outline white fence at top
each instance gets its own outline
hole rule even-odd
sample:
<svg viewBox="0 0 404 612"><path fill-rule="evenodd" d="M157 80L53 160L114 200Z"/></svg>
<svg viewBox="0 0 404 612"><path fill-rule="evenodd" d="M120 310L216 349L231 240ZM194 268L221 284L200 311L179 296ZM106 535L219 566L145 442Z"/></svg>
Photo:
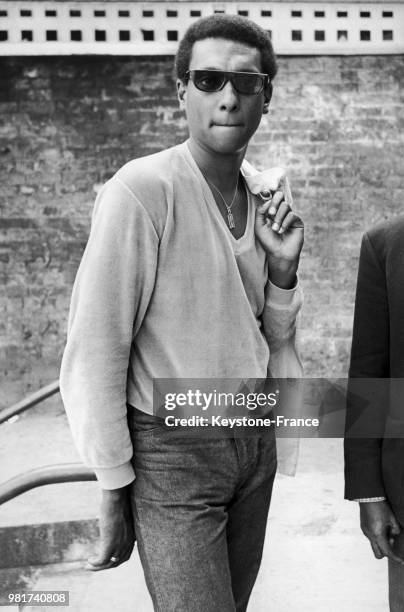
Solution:
<svg viewBox="0 0 404 612"><path fill-rule="evenodd" d="M255 21L271 34L275 50L279 54L303 55L308 54L388 54L404 52L404 2L322 2L318 0L311 2L264 2L256 1L212 3L180 0L176 2L152 1L147 2L129 1L82 1L0 0L0 55L59 55L82 54L147 55L174 54L179 40L189 25L200 17L216 13L241 14Z"/></svg>

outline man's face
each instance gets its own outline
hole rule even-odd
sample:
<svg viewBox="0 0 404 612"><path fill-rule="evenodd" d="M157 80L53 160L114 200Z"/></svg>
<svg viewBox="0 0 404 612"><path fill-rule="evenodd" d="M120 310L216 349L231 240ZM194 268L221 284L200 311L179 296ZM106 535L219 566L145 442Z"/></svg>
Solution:
<svg viewBox="0 0 404 612"><path fill-rule="evenodd" d="M258 127L264 110L265 98L264 91L257 95L248 95L237 93L230 81L226 83L222 90L215 92L204 92L197 89L191 79L186 86L178 79L177 86L181 108L185 108L191 138L205 150L225 154L233 154L243 150ZM210 69L229 71L255 72L262 73L261 55L259 50L241 43L218 38L208 38L196 42L193 47L189 70Z"/></svg>

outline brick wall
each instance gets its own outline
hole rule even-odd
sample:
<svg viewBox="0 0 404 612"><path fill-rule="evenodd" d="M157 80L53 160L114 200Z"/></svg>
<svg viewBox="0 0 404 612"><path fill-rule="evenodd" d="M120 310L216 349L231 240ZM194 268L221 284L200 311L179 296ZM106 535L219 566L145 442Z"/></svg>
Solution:
<svg viewBox="0 0 404 612"><path fill-rule="evenodd" d="M186 125L176 103L171 58L50 57L46 58L0 58L0 369L3 385L2 407L56 378L63 345L72 282L88 235L90 217L96 188L127 160L181 142L186 136ZM404 177L403 167L404 123L403 103L404 65L403 56L281 58L272 105L251 145L249 159L259 165L285 165L289 170L297 208L303 213L307 228L300 275L306 298L302 319L303 354L307 375L341 376L346 372L352 320L354 289L361 232L369 225L403 211Z"/></svg>

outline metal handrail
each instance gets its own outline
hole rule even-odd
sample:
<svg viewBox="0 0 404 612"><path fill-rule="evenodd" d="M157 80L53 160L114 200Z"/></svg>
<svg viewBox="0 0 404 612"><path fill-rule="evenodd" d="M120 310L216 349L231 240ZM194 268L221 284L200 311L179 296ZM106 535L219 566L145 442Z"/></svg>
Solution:
<svg viewBox="0 0 404 612"><path fill-rule="evenodd" d="M12 417L25 411L40 403L49 397L59 392L60 388L58 379L38 391L30 395L24 399L11 406L0 411L0 424L6 421Z"/></svg>
<svg viewBox="0 0 404 612"><path fill-rule="evenodd" d="M68 463L66 464L50 465L37 468L16 476L0 484L0 505L36 487L53 484L82 481L92 481L96 480L95 473L90 469L79 463ZM31 408L60 391L58 379L13 405L0 411L0 425L13 417Z"/></svg>
<svg viewBox="0 0 404 612"><path fill-rule="evenodd" d="M67 464L51 465L33 469L10 479L0 485L0 505L30 490L44 485L70 482L85 481L92 481L96 480L95 473L90 469L78 463L69 463Z"/></svg>

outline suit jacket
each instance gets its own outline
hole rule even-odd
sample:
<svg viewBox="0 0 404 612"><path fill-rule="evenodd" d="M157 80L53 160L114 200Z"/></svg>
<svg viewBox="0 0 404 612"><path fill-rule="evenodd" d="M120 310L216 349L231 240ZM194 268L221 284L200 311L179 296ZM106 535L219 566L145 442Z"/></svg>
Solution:
<svg viewBox="0 0 404 612"><path fill-rule="evenodd" d="M356 295L347 403L347 431L366 405L366 424L371 420L378 433L373 438L345 438L345 497L349 499L384 496L388 499L399 521L404 525L404 388L404 275L404 214L375 227L364 234L361 247ZM366 381L356 379L374 379L368 381L369 394L356 392L359 388L366 389Z"/></svg>

